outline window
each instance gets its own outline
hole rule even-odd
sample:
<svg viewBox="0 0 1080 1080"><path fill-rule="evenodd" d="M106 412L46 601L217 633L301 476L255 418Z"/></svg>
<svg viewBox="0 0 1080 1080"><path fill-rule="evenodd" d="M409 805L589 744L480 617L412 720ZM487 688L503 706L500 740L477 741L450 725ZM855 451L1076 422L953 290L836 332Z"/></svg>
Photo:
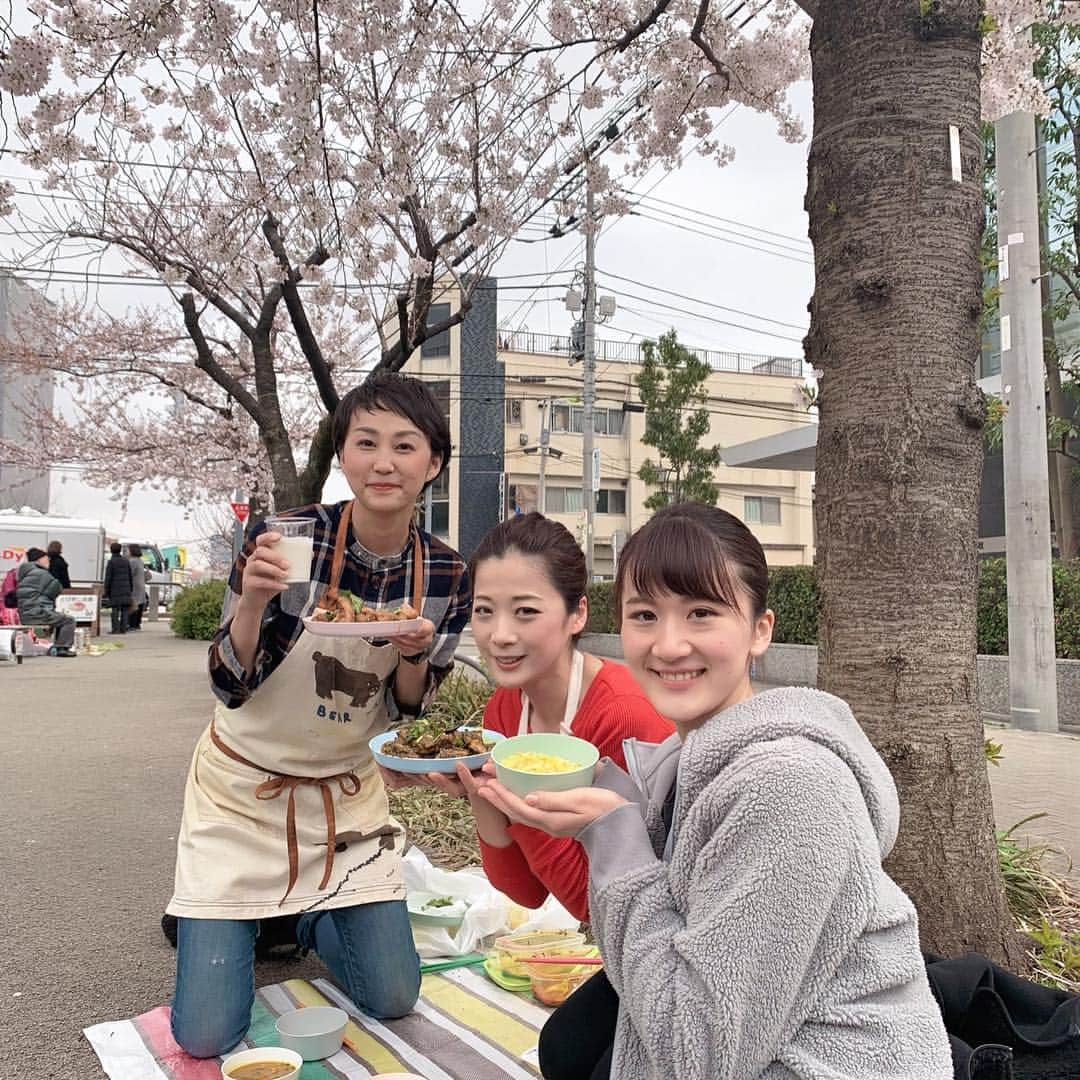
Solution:
<svg viewBox="0 0 1080 1080"><path fill-rule="evenodd" d="M507 486L508 514L524 514L538 509L538 493L536 484L530 484L514 483Z"/></svg>
<svg viewBox="0 0 1080 1080"><path fill-rule="evenodd" d="M755 496L744 496L744 521L748 524L781 524L781 518L780 501L779 497Z"/></svg>
<svg viewBox="0 0 1080 1080"><path fill-rule="evenodd" d="M449 490L449 470L442 473L431 485L431 505L432 509L431 518L427 525L427 531L435 535L445 539L449 536L449 511L450 507Z"/></svg>
<svg viewBox="0 0 1080 1080"><path fill-rule="evenodd" d="M505 403L505 425L512 426L518 427L522 426L522 401L519 399L508 399Z"/></svg>
<svg viewBox="0 0 1080 1080"><path fill-rule="evenodd" d="M551 413L551 428L553 432L582 434L583 430L583 406L553 405ZM595 434L618 436L622 436L624 418L621 409L600 408L594 408L593 420Z"/></svg>
<svg viewBox="0 0 1080 1080"><path fill-rule="evenodd" d="M421 346L421 357L450 357L450 331L446 330L423 342ZM426 327L437 326L451 316L451 305L448 303L431 304L427 314Z"/></svg>
<svg viewBox="0 0 1080 1080"><path fill-rule="evenodd" d="M598 493L597 499L596 512L604 514L626 514L626 491L622 489L601 489Z"/></svg>
<svg viewBox="0 0 1080 1080"><path fill-rule="evenodd" d="M450 502L449 469L447 469L431 484L431 518L425 521L425 530L444 539L449 537L449 516ZM450 381L446 379L428 380L427 383L449 424L450 416ZM426 493L420 497L420 505L424 507L426 500Z"/></svg>
<svg viewBox="0 0 1080 1080"><path fill-rule="evenodd" d="M582 494L581 489L576 487L548 487L545 492L545 513L578 513L583 509Z"/></svg>
<svg viewBox="0 0 1080 1080"><path fill-rule="evenodd" d="M623 436L624 414L621 409L601 409L594 412L594 425L596 433L611 436Z"/></svg>

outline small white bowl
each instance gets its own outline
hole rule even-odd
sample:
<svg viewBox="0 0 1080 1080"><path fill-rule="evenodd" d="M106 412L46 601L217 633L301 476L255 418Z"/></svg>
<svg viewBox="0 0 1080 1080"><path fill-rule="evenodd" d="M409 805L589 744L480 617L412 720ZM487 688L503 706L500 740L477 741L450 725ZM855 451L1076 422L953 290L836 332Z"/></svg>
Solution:
<svg viewBox="0 0 1080 1080"><path fill-rule="evenodd" d="M322 1060L340 1051L349 1017L345 1011L335 1007L325 1006L301 1008L282 1014L276 1022L276 1030L282 1045L298 1053L304 1061Z"/></svg>
<svg viewBox="0 0 1080 1080"><path fill-rule="evenodd" d="M246 1064L278 1062L292 1066L292 1071L284 1075L280 1080L295 1080L304 1061L300 1054L290 1049L279 1047L259 1047L231 1054L222 1061L221 1070L223 1080L234 1080L229 1070Z"/></svg>

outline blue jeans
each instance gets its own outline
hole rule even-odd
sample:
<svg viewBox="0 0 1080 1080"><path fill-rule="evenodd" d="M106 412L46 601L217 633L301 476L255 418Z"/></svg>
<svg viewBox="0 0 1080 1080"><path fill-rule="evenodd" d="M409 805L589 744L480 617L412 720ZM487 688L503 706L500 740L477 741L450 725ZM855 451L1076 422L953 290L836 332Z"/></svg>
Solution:
<svg viewBox="0 0 1080 1080"><path fill-rule="evenodd" d="M178 927L176 988L171 1017L172 1033L178 1044L193 1057L208 1058L228 1052L244 1038L249 1026L254 994L254 946L260 927L259 920L214 920L179 918ZM301 945L316 952L359 1010L377 1018L395 1018L409 1013L419 996L420 978L419 965L404 901L387 901L306 914L300 919L296 934Z"/></svg>

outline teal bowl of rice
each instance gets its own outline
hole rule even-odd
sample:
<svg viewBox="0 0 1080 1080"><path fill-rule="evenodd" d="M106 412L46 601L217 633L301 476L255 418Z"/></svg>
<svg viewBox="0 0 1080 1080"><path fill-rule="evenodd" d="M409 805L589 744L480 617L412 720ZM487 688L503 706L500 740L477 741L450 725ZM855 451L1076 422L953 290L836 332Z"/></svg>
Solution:
<svg viewBox="0 0 1080 1080"><path fill-rule="evenodd" d="M559 733L535 733L512 737L499 742L493 749L491 755L498 781L520 798L537 791L562 791L591 786L599 758L599 751L594 745L583 739Z"/></svg>

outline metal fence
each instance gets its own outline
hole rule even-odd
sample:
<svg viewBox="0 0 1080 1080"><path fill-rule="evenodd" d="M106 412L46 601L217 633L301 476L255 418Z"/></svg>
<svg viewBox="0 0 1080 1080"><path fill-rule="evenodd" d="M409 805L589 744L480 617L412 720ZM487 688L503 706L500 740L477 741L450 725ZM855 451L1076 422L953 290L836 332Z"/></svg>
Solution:
<svg viewBox="0 0 1080 1080"><path fill-rule="evenodd" d="M799 378L805 378L804 361L798 357L778 357L761 354L708 350L690 347L689 351L707 363L714 371ZM498 350L530 354L572 356L571 337L520 330L498 332ZM595 345L597 362L619 361L626 362L640 362L643 354L641 343L632 341L622 342L597 338Z"/></svg>

